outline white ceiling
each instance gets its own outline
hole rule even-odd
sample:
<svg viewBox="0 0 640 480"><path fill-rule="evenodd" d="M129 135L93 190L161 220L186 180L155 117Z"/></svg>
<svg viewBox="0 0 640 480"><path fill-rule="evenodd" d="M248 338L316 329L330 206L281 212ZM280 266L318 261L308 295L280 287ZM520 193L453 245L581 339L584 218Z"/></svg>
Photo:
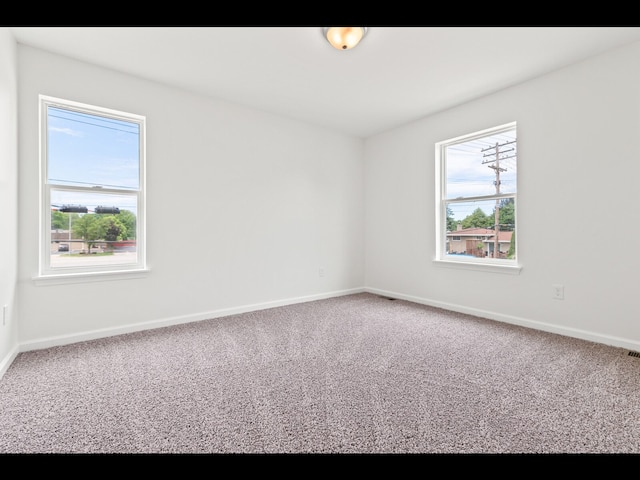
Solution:
<svg viewBox="0 0 640 480"><path fill-rule="evenodd" d="M270 112L362 137L370 136L453 106L527 80L616 47L640 40L640 27L387 27L369 27L366 36L356 49L344 51L336 50L322 37L322 27L226 27L10 27L18 42L201 94Z"/></svg>

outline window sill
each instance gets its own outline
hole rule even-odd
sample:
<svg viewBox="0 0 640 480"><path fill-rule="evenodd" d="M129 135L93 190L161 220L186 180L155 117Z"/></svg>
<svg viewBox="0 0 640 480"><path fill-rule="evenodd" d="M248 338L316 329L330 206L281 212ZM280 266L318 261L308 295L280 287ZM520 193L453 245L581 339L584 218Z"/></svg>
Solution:
<svg viewBox="0 0 640 480"><path fill-rule="evenodd" d="M518 275L523 267L517 264L509 265L511 264L492 264L476 262L445 260L434 260L433 262L435 266L449 268L471 270L494 273Z"/></svg>
<svg viewBox="0 0 640 480"><path fill-rule="evenodd" d="M83 273L38 275L32 279L37 286L46 285L69 284L79 283L97 282L132 279L146 277L150 271L149 269L138 269L134 270L112 271Z"/></svg>

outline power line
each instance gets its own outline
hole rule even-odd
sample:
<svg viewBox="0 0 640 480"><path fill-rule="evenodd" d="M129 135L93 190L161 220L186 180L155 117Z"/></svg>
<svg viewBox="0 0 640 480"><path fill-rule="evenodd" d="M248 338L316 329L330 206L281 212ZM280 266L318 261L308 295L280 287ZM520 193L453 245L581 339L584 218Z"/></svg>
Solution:
<svg viewBox="0 0 640 480"><path fill-rule="evenodd" d="M516 140L504 142L501 144L496 142L494 146L482 149L483 157L488 159L482 161L482 164L489 164L488 167L494 170L496 176L494 183L496 190L496 195L500 195L500 186L501 182L500 177L500 173L508 170L504 167L500 167L500 162L503 158L508 159L516 159L515 147L505 149L501 150L501 147L506 147L509 145L515 144ZM500 230L500 221L499 217L500 211L500 200L496 198L496 202L494 212L495 218L494 231L496 232L494 242L493 258L498 258L499 254L499 245L498 234ZM489 152L493 149L493 152L484 154L484 152Z"/></svg>
<svg viewBox="0 0 640 480"><path fill-rule="evenodd" d="M50 107L50 110L54 110L69 115L75 115L89 119L89 118L98 120L106 123L110 123L124 127L127 126L136 131L129 131L113 127L70 118L64 116L48 113L48 117L58 118L66 121L80 123L96 127L119 131L125 133L137 135L139 134L139 125L134 123L115 120L116 119L110 119L93 115L85 114L68 110Z"/></svg>

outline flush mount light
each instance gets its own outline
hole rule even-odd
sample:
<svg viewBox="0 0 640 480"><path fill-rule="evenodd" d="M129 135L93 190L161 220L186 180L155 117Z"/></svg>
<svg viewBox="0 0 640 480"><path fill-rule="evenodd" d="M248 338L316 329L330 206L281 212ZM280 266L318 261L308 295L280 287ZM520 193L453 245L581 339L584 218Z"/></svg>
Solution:
<svg viewBox="0 0 640 480"><path fill-rule="evenodd" d="M367 27L324 27L323 30L324 35L328 42L335 48L341 50L347 50L353 48L358 45L358 44L367 32Z"/></svg>

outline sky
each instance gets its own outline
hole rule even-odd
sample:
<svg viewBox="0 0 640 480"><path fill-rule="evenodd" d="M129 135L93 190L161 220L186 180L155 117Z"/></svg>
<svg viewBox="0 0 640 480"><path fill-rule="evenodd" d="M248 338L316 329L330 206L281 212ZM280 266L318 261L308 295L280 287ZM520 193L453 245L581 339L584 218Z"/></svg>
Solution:
<svg viewBox="0 0 640 480"><path fill-rule="evenodd" d="M517 188L516 129L509 131L472 140L467 140L448 146L446 150L446 189L445 198L452 199L463 197L472 197L496 194L496 170L490 166L496 166L496 147L498 143L500 175L500 193L515 193ZM495 199L486 201L466 202L459 204L450 204L455 220L462 220L479 207L488 215L492 213L495 206Z"/></svg>
<svg viewBox="0 0 640 480"><path fill-rule="evenodd" d="M137 213L136 196L121 194L101 193L96 187L123 189L134 192L140 187L139 148L139 123L119 120L48 106L48 154L47 175L49 184L90 187L98 191L85 192L53 190L51 196L51 206L61 206L65 204L83 205L88 207L90 212L97 206L114 206Z"/></svg>

